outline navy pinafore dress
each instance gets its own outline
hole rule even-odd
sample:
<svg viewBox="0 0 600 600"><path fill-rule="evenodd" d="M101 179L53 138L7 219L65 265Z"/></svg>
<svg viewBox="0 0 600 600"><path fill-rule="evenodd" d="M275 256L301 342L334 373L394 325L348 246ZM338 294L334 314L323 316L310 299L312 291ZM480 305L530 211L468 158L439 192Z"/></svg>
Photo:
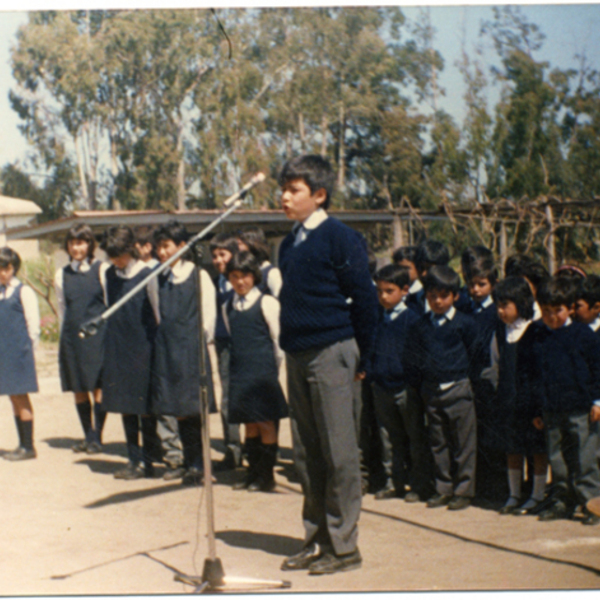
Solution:
<svg viewBox="0 0 600 600"><path fill-rule="evenodd" d="M173 284L168 274L159 274L159 298L161 321L157 331L153 363L151 405L153 414L179 417L196 416L200 414L200 386L198 312L198 271L194 270L186 280L178 284ZM210 362L206 353L206 361L209 407L214 406L214 394Z"/></svg>
<svg viewBox="0 0 600 600"><path fill-rule="evenodd" d="M100 261L95 261L87 272L76 271L68 264L63 270L63 287L66 307L60 337L59 362L62 391L89 392L100 387L104 352L104 343L105 327L100 327L96 335L83 339L79 338L79 330L82 324L100 315L105 309L104 295L100 279Z"/></svg>
<svg viewBox="0 0 600 600"><path fill-rule="evenodd" d="M35 362L32 343L28 333L24 310L21 300L21 291L24 285L20 283L11 296L5 299L0 299L0 395L17 395L38 392L38 386L35 368Z"/></svg>
<svg viewBox="0 0 600 600"><path fill-rule="evenodd" d="M278 372L273 345L268 326L262 314L262 302L262 294L248 310L238 311L233 308L231 300L227 304L227 313L232 343L231 349L229 396L229 423L254 423L277 420L288 416L288 407L281 387L278 380Z"/></svg>
<svg viewBox="0 0 600 600"><path fill-rule="evenodd" d="M146 290L142 290L109 318L106 328L105 341L105 355L102 379L103 407L105 411L126 414L149 415L149 403L151 368L153 347L156 330L156 320ZM106 274L107 295L109 307L114 304L147 276L150 272L150 268L144 268L132 278L125 279L118 276L115 267L111 265Z"/></svg>

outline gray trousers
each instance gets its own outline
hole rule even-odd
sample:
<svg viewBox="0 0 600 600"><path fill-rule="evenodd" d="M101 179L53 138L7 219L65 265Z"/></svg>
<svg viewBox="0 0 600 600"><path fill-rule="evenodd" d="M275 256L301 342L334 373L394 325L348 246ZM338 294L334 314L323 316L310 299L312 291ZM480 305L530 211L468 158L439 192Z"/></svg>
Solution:
<svg viewBox="0 0 600 600"><path fill-rule="evenodd" d="M357 433L355 379L359 354L355 339L335 343L325 348L287 354L288 389L294 459L304 496L303 519L305 530L305 547L314 541L326 547L332 547L337 555L353 552L357 548L358 526L361 504L361 481Z"/></svg>
<svg viewBox="0 0 600 600"><path fill-rule="evenodd" d="M600 495L600 478L596 454L598 443L598 423L591 423L588 411L573 413L543 413L543 419L546 432L548 448L548 456L552 471L552 482L556 489L558 494L563 496L567 503L572 507L578 504L584 504L589 500Z"/></svg>
<svg viewBox="0 0 600 600"><path fill-rule="evenodd" d="M179 435L178 423L176 417L160 415L157 418L157 434L160 439L163 455L163 461L175 469L183 464L183 456L182 447Z"/></svg>
<svg viewBox="0 0 600 600"><path fill-rule="evenodd" d="M226 449L226 459L228 454L234 460L236 465L241 465L242 455L240 429L239 424L229 424L228 419L229 370L230 356L230 348L229 343L223 343L217 342L216 346L218 358L219 372L221 381L222 393L221 408L220 408L223 431L223 436Z"/></svg>
<svg viewBox="0 0 600 600"><path fill-rule="evenodd" d="M420 398L412 387L399 391L390 391L373 382L373 390L376 416L382 432L382 442L384 446L384 458L386 470L397 492L404 492L406 484L424 500L431 494L433 472L431 456L425 423L424 408Z"/></svg>
<svg viewBox="0 0 600 600"><path fill-rule="evenodd" d="M438 385L424 383L420 391L425 401L429 424L429 439L435 467L435 485L437 493L444 495L451 495L473 497L475 493L476 450L477 442L474 397L469 379L456 382L451 388L440 392Z"/></svg>

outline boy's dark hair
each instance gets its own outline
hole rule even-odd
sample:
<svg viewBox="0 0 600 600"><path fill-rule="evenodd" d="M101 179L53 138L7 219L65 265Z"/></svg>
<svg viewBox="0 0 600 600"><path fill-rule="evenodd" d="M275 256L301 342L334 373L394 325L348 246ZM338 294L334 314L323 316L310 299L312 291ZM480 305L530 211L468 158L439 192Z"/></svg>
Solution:
<svg viewBox="0 0 600 600"><path fill-rule="evenodd" d="M324 189L326 193L326 198L321 208L328 209L335 184L336 176L329 161L319 155L302 155L291 159L285 163L279 175L278 180L280 187L293 180L298 179L302 179L309 188L313 196L319 189Z"/></svg>
<svg viewBox="0 0 600 600"><path fill-rule="evenodd" d="M444 266L448 264L450 259L449 252L446 246L437 240L427 239L418 246L415 265L418 271L421 273L426 265L433 265Z"/></svg>
<svg viewBox="0 0 600 600"><path fill-rule="evenodd" d="M102 241L100 247L105 251L109 258L115 258L127 254L131 255L134 258L138 258L139 254L135 246L136 241L132 230L129 226L113 226L109 228L104 232Z"/></svg>
<svg viewBox="0 0 600 600"><path fill-rule="evenodd" d="M154 241L155 229L153 226L139 225L134 228L133 231L136 243L142 246L149 243L154 246L155 240Z"/></svg>
<svg viewBox="0 0 600 600"><path fill-rule="evenodd" d="M70 240L85 240L88 244L88 250L87 255L88 263L91 263L93 259L96 246L96 241L91 229L87 224L81 223L76 223L68 231L65 240L63 248L68 255L68 244Z"/></svg>
<svg viewBox="0 0 600 600"><path fill-rule="evenodd" d="M561 306L572 307L578 296L578 284L569 279L557 277L553 277L544 280L537 290L537 301L540 306L551 306L556 307Z"/></svg>
<svg viewBox="0 0 600 600"><path fill-rule="evenodd" d="M460 288L460 279L458 274L453 269L446 265L434 265L427 273L422 282L424 288L426 293L431 290L446 291L457 294Z"/></svg>
<svg viewBox="0 0 600 600"><path fill-rule="evenodd" d="M239 232L239 239L247 245L249 249L256 257L260 264L270 260L270 249L263 230L257 226L250 226Z"/></svg>
<svg viewBox="0 0 600 600"><path fill-rule="evenodd" d="M211 253L218 249L223 249L229 251L233 256L237 253L239 249L235 236L229 233L223 232L215 235L211 240L209 246L209 250Z"/></svg>
<svg viewBox="0 0 600 600"><path fill-rule="evenodd" d="M493 254L491 250L482 245L474 245L466 248L461 255L461 269L464 275L466 273L472 263L484 258L488 258L493 260Z"/></svg>
<svg viewBox="0 0 600 600"><path fill-rule="evenodd" d="M534 260L530 257L524 254L516 254L507 258L504 267L505 277L523 277L525 273L526 267L534 263Z"/></svg>
<svg viewBox="0 0 600 600"><path fill-rule="evenodd" d="M14 270L15 277L18 272L21 265L21 259L18 253L8 247L2 247L0 250L0 268L6 268L12 266Z"/></svg>
<svg viewBox="0 0 600 600"><path fill-rule="evenodd" d="M239 271L245 274L249 273L253 275L254 279L254 285L258 285L262 280L262 273L257 259L250 251L242 251L234 254L226 266L226 274L228 275L234 271Z"/></svg>
<svg viewBox="0 0 600 600"><path fill-rule="evenodd" d="M177 246L182 242L187 242L190 236L185 226L175 219L172 219L165 224L158 227L153 234L153 244L156 245L161 241L166 240L172 240Z"/></svg>
<svg viewBox="0 0 600 600"><path fill-rule="evenodd" d="M549 271L541 263L537 262L533 262L525 268L524 278L525 276L537 291L538 287L539 288L543 281L547 280L550 276Z"/></svg>
<svg viewBox="0 0 600 600"><path fill-rule="evenodd" d="M534 312L534 298L530 287L526 280L522 277L510 276L500 281L495 287L492 294L495 303L512 302L515 304L518 313L521 318L529 320L533 318Z"/></svg>
<svg viewBox="0 0 600 600"><path fill-rule="evenodd" d="M403 246L393 251L392 258L393 262L397 264L404 260L411 262L416 265L416 259L418 251L418 246Z"/></svg>
<svg viewBox="0 0 600 600"><path fill-rule="evenodd" d="M376 282L379 281L390 283L399 287L400 289L410 285L410 277L408 268L400 265L391 264L383 267L376 272L374 278Z"/></svg>
<svg viewBox="0 0 600 600"><path fill-rule="evenodd" d="M591 309L597 302L600 302L600 276L591 274L585 279L582 280L579 285L578 295L578 299L584 300L588 304Z"/></svg>
<svg viewBox="0 0 600 600"><path fill-rule="evenodd" d="M497 269L494 263L493 257L480 257L463 266L463 274L468 285L471 280L476 277L478 278L487 279L492 286L495 286L498 279L498 274Z"/></svg>

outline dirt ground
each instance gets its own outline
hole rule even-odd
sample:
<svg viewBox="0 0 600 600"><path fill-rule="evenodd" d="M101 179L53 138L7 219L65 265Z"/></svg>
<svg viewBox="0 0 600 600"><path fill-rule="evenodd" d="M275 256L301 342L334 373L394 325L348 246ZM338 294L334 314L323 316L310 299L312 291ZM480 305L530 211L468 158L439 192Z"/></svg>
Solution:
<svg viewBox="0 0 600 600"><path fill-rule="evenodd" d="M74 454L69 447L81 436L72 396L60 393L55 349L46 346L37 353L40 393L33 396L38 459L19 463L0 461L2 533L0 540L0 596L42 595L182 594L195 592L193 587L174 580L176 573L200 575L208 552L206 533L206 500L202 488L187 488L160 478L131 481L114 480L112 473L126 461L121 422L115 414L108 417L105 432L105 453L92 456ZM423 504L407 504L398 499L375 501L371 495L364 498L359 541L363 562L362 569L331 576L312 577L303 572L280 572L282 558L300 549L303 532L300 518L302 497L293 476L288 422L281 423L281 458L277 471L278 489L272 494L233 492L231 486L241 473L220 474L214 487L216 547L227 577L289 580L291 592L514 590L600 589L600 527L586 527L575 521L541 523L530 517L499 516L496 512L472 507L460 512L427 509ZM16 433L8 399L0 403L0 453L16 446ZM221 458L221 430L217 415L211 418L213 458ZM264 591L247 583L229 587L233 591Z"/></svg>

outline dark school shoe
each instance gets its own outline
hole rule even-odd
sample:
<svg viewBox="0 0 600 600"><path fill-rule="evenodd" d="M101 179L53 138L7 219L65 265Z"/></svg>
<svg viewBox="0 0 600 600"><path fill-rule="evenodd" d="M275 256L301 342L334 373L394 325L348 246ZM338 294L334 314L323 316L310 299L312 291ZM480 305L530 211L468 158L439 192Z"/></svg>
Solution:
<svg viewBox="0 0 600 600"><path fill-rule="evenodd" d="M71 448L73 452L78 453L82 453L87 451L87 449L88 445L86 440L81 440L83 441L76 442Z"/></svg>
<svg viewBox="0 0 600 600"><path fill-rule="evenodd" d="M12 462L33 459L35 459L37 455L35 449L27 449L22 447L18 447L18 448L3 456L4 459Z"/></svg>
<svg viewBox="0 0 600 600"><path fill-rule="evenodd" d="M461 510L465 509L470 506L471 502L471 498L464 496L453 496L451 500L449 501L448 506L448 510L452 510L454 511Z"/></svg>
<svg viewBox="0 0 600 600"><path fill-rule="evenodd" d="M393 486L387 486L377 491L374 495L374 500L381 500L402 497L402 494L398 493Z"/></svg>
<svg viewBox="0 0 600 600"><path fill-rule="evenodd" d="M421 499L418 493L413 491L410 491L406 493L404 497L404 501L408 503L417 503L421 501Z"/></svg>
<svg viewBox="0 0 600 600"><path fill-rule="evenodd" d="M182 478L182 485L187 486L200 486L203 482L203 471L195 467L189 467L186 471Z"/></svg>
<svg viewBox="0 0 600 600"><path fill-rule="evenodd" d="M178 479L182 479L186 472L186 469L182 466L168 466L167 469L163 475L163 479L166 481L172 481Z"/></svg>
<svg viewBox="0 0 600 600"><path fill-rule="evenodd" d="M529 507L521 506L515 509L512 514L516 516L535 515L544 511L542 506L542 501L535 501L536 503Z"/></svg>
<svg viewBox="0 0 600 600"><path fill-rule="evenodd" d="M114 478L117 479L129 480L138 479L144 477L144 470L138 465L132 462L128 462L126 466L120 469L114 473Z"/></svg>
<svg viewBox="0 0 600 600"><path fill-rule="evenodd" d="M572 513L563 502L557 501L552 505L548 508L540 513L538 517L538 521L550 521L562 519L571 519Z"/></svg>
<svg viewBox="0 0 600 600"><path fill-rule="evenodd" d="M97 454L102 453L102 446L97 442L92 442L88 444L87 445L85 451L86 453L91 455L93 454Z"/></svg>
<svg viewBox="0 0 600 600"><path fill-rule="evenodd" d="M448 505L453 496L438 494L437 493L428 500L426 504L427 508L436 508Z"/></svg>
<svg viewBox="0 0 600 600"><path fill-rule="evenodd" d="M520 499L511 496L505 505L498 511L500 515L507 515L516 513L516 511L520 509L519 505Z"/></svg>
<svg viewBox="0 0 600 600"><path fill-rule="evenodd" d="M313 562L309 567L308 571L309 575L319 575L330 574L352 570L360 568L362 564L362 558L357 548L354 552L342 555L336 555L333 553L326 553L320 558Z"/></svg>
<svg viewBox="0 0 600 600"><path fill-rule="evenodd" d="M286 558L281 565L281 570L285 571L292 570L301 570L308 569L310 565L320 558L323 554L322 549L318 543L312 543L307 546L299 553Z"/></svg>
<svg viewBox="0 0 600 600"><path fill-rule="evenodd" d="M586 508L583 508L583 520L581 521L583 525L593 526L600 524L600 516L593 513Z"/></svg>

